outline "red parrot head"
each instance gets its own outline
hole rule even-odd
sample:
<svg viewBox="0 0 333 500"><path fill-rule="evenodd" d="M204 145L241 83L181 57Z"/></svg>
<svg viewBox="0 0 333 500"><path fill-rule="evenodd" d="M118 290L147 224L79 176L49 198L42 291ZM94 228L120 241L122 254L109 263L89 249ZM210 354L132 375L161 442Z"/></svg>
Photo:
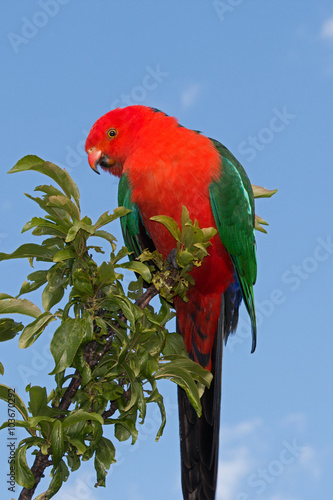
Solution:
<svg viewBox="0 0 333 500"><path fill-rule="evenodd" d="M175 126L178 122L173 118L168 117L163 113L155 109L140 105L135 105L122 108L117 108L107 113L96 121L91 130L87 138L85 148L88 155L89 166L98 173L98 165L113 174L120 177L123 172L123 168L127 158L144 146L154 146L156 142L156 123L161 120L166 121Z"/></svg>

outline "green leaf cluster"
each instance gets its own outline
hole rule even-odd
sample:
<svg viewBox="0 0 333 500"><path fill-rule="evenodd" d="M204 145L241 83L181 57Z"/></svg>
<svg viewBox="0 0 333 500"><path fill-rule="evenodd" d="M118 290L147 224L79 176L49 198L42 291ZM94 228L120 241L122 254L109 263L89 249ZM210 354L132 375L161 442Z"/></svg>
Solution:
<svg viewBox="0 0 333 500"><path fill-rule="evenodd" d="M168 260L164 262L162 256L156 252L144 251L139 258L141 262L153 262L158 271L154 273L153 282L162 297L170 301L177 295L187 302L186 294L190 286L194 285L194 281L190 273L195 267L201 266L204 258L210 254L207 249L211 244L211 240L218 231L213 227L205 228L200 228L197 220L192 221L189 215L187 208L183 205L181 219L181 227L170 217L161 215L152 217L151 219L164 225L175 239L175 249L169 256Z"/></svg>
<svg viewBox="0 0 333 500"><path fill-rule="evenodd" d="M184 206L181 230L171 219L160 217L159 222L163 223L176 238L176 264L164 261L159 254L145 254L138 260L128 262L129 251L125 246L117 250L115 237L104 229L106 225L127 214L128 210L123 207L102 214L94 224L89 217L81 215L79 189L66 171L35 156L25 156L11 169L10 173L32 170L43 174L53 181L50 185L39 185L35 189L41 196L27 196L39 206L44 214L32 218L22 229L42 238L41 243L30 243L22 245L11 254L0 253L0 260L27 258L32 266L38 261L38 268L28 275L16 297L0 293L0 341L10 341L19 335L19 348L28 348L42 335L48 325L56 320L57 325L50 344L54 365L50 374L54 379L54 386L49 394L43 386L28 386L29 402L27 409L18 394L14 405L23 418L15 423L27 430L28 436L20 442L16 454L17 483L26 488L32 488L35 478L25 459L28 450L39 457L52 459L51 482L43 498L51 498L59 489L70 473L78 469L83 461L93 459L96 472L96 486L104 486L108 469L116 460L115 444L105 435L106 426L112 426L115 439L121 441L129 439L134 444L138 435L138 424L143 424L149 403L158 404L162 420L155 439L161 437L166 421L166 413L162 396L158 388L158 380L169 379L184 388L197 413L201 413L200 397L204 388L209 386L212 375L188 358L181 335L167 332L166 324L174 315L170 301L177 293L186 299L186 291L193 281L189 273L194 266L199 266L206 255L214 229L200 229L196 221L192 222ZM23 295L40 290L43 311ZM123 282L125 269L135 272L136 276L125 292ZM25 325L3 316L17 313L26 316L29 320ZM93 255L106 252L105 245L109 249L104 262L98 265ZM8 387L0 384L0 398L8 401ZM148 301L160 291L159 305L153 308ZM105 246L91 245L91 237L100 238Z"/></svg>

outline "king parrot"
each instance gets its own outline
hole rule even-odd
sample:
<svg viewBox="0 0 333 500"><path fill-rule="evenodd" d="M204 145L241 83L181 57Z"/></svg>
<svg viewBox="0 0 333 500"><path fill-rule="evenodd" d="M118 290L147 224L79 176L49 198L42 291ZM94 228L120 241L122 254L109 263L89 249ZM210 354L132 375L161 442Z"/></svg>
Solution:
<svg viewBox="0 0 333 500"><path fill-rule="evenodd" d="M186 206L192 220L197 219L200 227L215 227L217 232L202 265L191 272L195 282L188 292L188 303L177 296L174 301L178 331L182 334L189 357L213 373L213 381L202 397L202 416L198 417L182 388L178 388L181 453L182 487L184 500L214 500L216 491L218 456L223 341L237 328L239 302L243 299L251 321L252 333L252 353L256 345L256 323L253 290L257 272L254 227L255 223L254 200L251 184L243 168L227 148L217 141L180 125L177 120L156 109L140 105L135 105L110 111L96 121L86 139L86 150L91 168L98 172L98 166L120 178L117 203L132 210L129 214L121 218L121 226L126 246L137 256L145 249L157 249L166 259L175 246L175 240L163 224L151 220L152 216L163 215L171 217L180 225L182 206Z"/></svg>

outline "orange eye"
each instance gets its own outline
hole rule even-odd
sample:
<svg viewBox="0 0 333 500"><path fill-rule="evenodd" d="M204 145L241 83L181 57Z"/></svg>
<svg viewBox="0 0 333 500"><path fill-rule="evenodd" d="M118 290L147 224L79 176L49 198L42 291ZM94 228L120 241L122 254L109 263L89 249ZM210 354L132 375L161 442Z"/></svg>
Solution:
<svg viewBox="0 0 333 500"><path fill-rule="evenodd" d="M112 139L113 138L117 135L117 130L115 129L109 129L107 132L108 137Z"/></svg>

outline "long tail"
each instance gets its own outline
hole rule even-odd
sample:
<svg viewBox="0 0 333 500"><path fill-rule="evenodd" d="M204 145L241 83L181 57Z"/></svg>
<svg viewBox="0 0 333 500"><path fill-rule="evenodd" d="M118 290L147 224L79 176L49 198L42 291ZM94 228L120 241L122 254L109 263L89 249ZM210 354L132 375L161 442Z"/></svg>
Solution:
<svg viewBox="0 0 333 500"><path fill-rule="evenodd" d="M240 301L239 289L231 287L222 295L219 319L210 359L213 378L210 388L206 389L201 399L202 409L202 416L198 418L183 389L178 388L179 421L180 425L181 463L182 487L184 500L214 500L216 492L218 465L219 435L221 399L221 386L223 343L227 340L228 335L236 328L238 317L238 309ZM197 356L190 353L192 358ZM179 327L177 323L178 332Z"/></svg>

